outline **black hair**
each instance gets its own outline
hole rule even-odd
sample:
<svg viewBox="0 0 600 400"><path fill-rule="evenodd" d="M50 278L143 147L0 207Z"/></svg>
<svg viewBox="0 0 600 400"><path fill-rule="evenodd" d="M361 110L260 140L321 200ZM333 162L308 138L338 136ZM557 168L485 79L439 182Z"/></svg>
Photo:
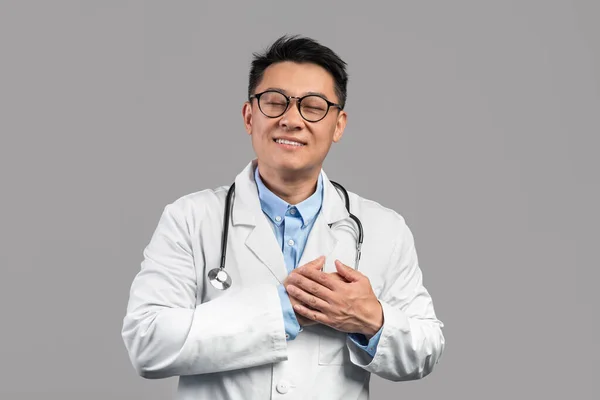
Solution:
<svg viewBox="0 0 600 400"><path fill-rule="evenodd" d="M275 63L287 61L302 63L313 63L322 67L333 76L335 84L334 89L342 109L346 104L348 75L346 71L346 63L335 53L329 48L322 45L313 39L296 35L292 36L285 35L279 38L262 53L253 53L253 58L249 75L248 96L251 96L261 80L266 69L271 65Z"/></svg>

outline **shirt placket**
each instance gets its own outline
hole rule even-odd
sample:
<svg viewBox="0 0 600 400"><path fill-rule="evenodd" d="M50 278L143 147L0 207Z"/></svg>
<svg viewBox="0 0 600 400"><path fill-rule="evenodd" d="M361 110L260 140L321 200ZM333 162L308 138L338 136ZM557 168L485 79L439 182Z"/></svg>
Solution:
<svg viewBox="0 0 600 400"><path fill-rule="evenodd" d="M284 257L288 271L288 274L292 270L297 267L299 247L301 245L300 238L301 219L298 210L294 207L289 207L285 215L284 222Z"/></svg>

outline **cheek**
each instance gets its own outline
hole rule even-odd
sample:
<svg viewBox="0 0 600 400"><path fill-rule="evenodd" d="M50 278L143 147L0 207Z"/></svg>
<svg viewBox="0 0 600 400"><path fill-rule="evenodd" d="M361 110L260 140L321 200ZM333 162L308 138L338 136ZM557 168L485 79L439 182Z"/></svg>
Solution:
<svg viewBox="0 0 600 400"><path fill-rule="evenodd" d="M332 126L328 126L328 127L315 131L314 134L320 146L326 147L330 146L334 138L335 130L335 126L331 127Z"/></svg>
<svg viewBox="0 0 600 400"><path fill-rule="evenodd" d="M253 134L261 138L265 137L276 128L276 122L273 120L262 118L255 118L253 125Z"/></svg>

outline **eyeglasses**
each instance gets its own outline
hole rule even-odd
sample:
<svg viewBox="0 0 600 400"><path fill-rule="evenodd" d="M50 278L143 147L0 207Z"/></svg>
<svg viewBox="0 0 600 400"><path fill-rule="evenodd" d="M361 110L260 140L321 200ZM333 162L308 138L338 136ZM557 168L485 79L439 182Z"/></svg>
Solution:
<svg viewBox="0 0 600 400"><path fill-rule="evenodd" d="M325 118L330 108L335 107L342 109L340 105L329 101L321 96L312 94L300 97L288 96L276 90L269 90L249 96L249 99L257 98L259 109L266 117L273 118L277 118L281 116L287 111L292 98L297 99L297 106L300 114L307 122L317 122Z"/></svg>

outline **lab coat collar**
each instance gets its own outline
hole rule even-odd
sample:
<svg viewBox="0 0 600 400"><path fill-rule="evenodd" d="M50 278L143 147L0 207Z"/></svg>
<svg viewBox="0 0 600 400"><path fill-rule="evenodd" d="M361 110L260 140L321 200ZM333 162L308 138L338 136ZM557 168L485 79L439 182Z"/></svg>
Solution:
<svg viewBox="0 0 600 400"><path fill-rule="evenodd" d="M260 203L257 186L254 177L255 168L257 167L257 159L253 159L235 179L235 195L233 200L232 219L233 225L243 224L246 225L257 225L257 218L263 218L263 213ZM320 214L324 221L329 225L349 217L348 211L346 209L342 193L338 192L328 178L325 172L321 170L323 182L323 202Z"/></svg>

